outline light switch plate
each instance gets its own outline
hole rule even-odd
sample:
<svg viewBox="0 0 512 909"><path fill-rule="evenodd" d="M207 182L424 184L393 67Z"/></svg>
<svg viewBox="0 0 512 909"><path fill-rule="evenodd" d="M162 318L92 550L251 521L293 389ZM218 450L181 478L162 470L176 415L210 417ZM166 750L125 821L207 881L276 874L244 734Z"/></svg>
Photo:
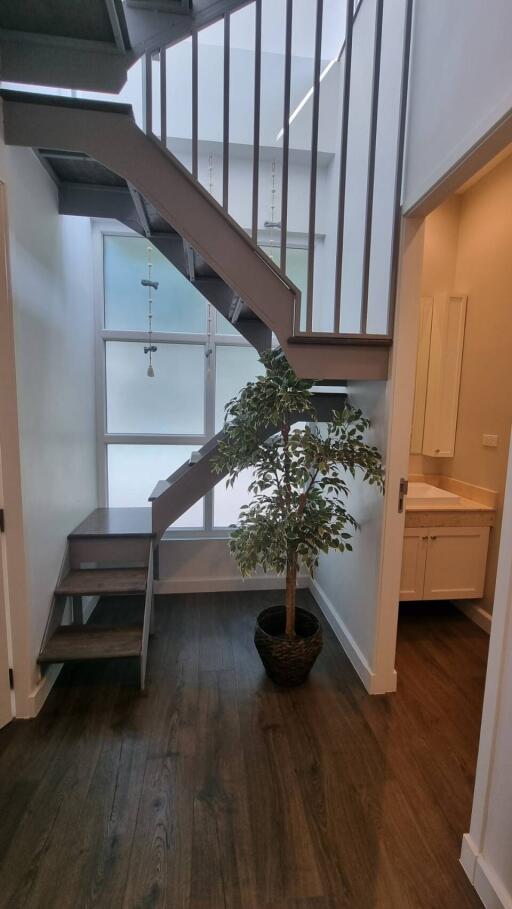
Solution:
<svg viewBox="0 0 512 909"><path fill-rule="evenodd" d="M482 440L483 446L488 447L492 447L494 448L498 446L498 436L493 434L484 434Z"/></svg>

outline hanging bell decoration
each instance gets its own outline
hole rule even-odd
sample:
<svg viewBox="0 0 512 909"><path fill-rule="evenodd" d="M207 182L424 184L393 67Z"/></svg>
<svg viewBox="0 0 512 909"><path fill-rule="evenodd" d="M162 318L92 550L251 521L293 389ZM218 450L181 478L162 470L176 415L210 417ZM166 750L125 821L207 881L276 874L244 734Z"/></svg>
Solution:
<svg viewBox="0 0 512 909"><path fill-rule="evenodd" d="M159 283L152 280L152 247L148 245L147 250L147 262L148 274L147 278L141 280L141 285L148 288L148 298L147 302L148 310L148 345L144 347L144 351L145 355L149 354L149 363L147 371L147 376L151 378L155 376L154 368L152 362L152 354L156 352L157 348L152 341L152 318L153 320L152 306L153 302L152 297L152 291L158 289Z"/></svg>

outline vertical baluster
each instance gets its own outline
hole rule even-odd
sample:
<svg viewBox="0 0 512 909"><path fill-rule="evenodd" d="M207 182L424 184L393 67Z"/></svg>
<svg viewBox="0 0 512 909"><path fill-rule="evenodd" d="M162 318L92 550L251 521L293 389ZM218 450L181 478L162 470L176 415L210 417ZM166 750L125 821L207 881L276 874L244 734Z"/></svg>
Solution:
<svg viewBox="0 0 512 909"><path fill-rule="evenodd" d="M391 257L390 280L388 298L388 313L387 334L391 336L393 332L394 316L397 287L399 245L401 214L401 196L403 168L409 73L412 23L413 0L407 0L404 31L399 122L397 158L395 173L394 207L393 218L393 229Z"/></svg>
<svg viewBox="0 0 512 909"><path fill-rule="evenodd" d="M360 329L361 334L366 334L367 328L368 296L373 213L376 144L379 95L382 35L383 0L377 0L376 5L373 64L371 107L371 116L369 134L368 165L366 200L362 287Z"/></svg>
<svg viewBox="0 0 512 909"><path fill-rule="evenodd" d="M260 138L260 115L261 93L261 35L262 13L262 0L256 0L255 7L255 60L254 83L254 118L253 141L253 181L252 204L252 238L257 244L259 193L259 160Z"/></svg>
<svg viewBox="0 0 512 909"><path fill-rule="evenodd" d="M222 196L224 209L228 211L229 173L229 131L230 127L229 123L230 103L230 14L225 12L224 19L224 89L223 112L223 192Z"/></svg>
<svg viewBox="0 0 512 909"><path fill-rule="evenodd" d="M152 61L150 52L146 52L144 61L143 72L143 122L144 132L150 136L152 132Z"/></svg>
<svg viewBox="0 0 512 909"><path fill-rule="evenodd" d="M287 220L288 212L288 181L289 159L289 128L290 106L291 66L293 0L287 0L286 5L285 61L284 90L283 133L282 187L281 200L281 237L280 266L282 271L286 271Z"/></svg>
<svg viewBox="0 0 512 909"><path fill-rule="evenodd" d="M306 331L311 333L313 320L313 295L314 273L315 243L316 200L317 178L319 109L320 97L320 75L322 36L323 0L317 0L316 20L313 95L310 186L309 215L308 260Z"/></svg>
<svg viewBox="0 0 512 909"><path fill-rule="evenodd" d="M167 112L166 89L166 49L165 47L160 50L160 110L161 132L161 140L164 147L167 147Z"/></svg>
<svg viewBox="0 0 512 909"><path fill-rule="evenodd" d="M338 206L337 244L336 257L334 308L334 323L333 328L336 333L340 330L341 298L341 287L343 256L345 206L347 165L348 128L349 116L353 27L354 11L354 0L347 0L345 49L342 122L340 157L339 199Z"/></svg>
<svg viewBox="0 0 512 909"><path fill-rule="evenodd" d="M197 180L198 174L198 34L195 28L192 32L192 174Z"/></svg>

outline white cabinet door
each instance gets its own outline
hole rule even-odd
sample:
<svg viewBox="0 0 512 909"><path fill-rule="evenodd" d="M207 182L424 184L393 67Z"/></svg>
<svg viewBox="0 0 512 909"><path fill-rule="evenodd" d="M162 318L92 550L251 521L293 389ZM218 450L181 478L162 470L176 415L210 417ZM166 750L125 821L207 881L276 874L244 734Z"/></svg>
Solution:
<svg viewBox="0 0 512 909"><path fill-rule="evenodd" d="M400 590L400 600L419 600L423 599L424 580L426 563L428 532L427 528L406 528L404 536L402 562Z"/></svg>
<svg viewBox="0 0 512 909"><path fill-rule="evenodd" d="M423 454L433 457L454 457L455 443L463 347L467 297L441 295L434 298L430 339L430 349L423 440Z"/></svg>
<svg viewBox="0 0 512 909"><path fill-rule="evenodd" d="M442 527L428 529L429 538L424 579L423 598L427 600L479 598L483 595L489 534L489 527Z"/></svg>
<svg viewBox="0 0 512 909"><path fill-rule="evenodd" d="M433 307L434 297L421 297L420 324L416 369L414 403L410 451L414 454L422 454L423 443L429 364Z"/></svg>

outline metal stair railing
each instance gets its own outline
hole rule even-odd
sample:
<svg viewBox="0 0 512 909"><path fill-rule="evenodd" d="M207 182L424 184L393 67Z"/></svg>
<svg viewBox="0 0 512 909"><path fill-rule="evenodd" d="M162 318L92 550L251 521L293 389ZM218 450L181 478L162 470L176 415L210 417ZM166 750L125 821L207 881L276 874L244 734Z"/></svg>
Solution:
<svg viewBox="0 0 512 909"><path fill-rule="evenodd" d="M355 46L353 39L356 21L367 0L347 0L345 39L337 60L343 75L341 131L338 148L339 168L335 253L332 265L335 273L332 330L324 333L343 341L358 336L370 345L374 342L391 342L392 334L400 217L400 203L413 0L404 0L403 47L400 78L400 92L390 251L389 286L385 289L386 330L376 335L368 330L368 307L375 187L375 168L378 145L379 90L381 77L384 0L374 0L373 45L369 63L372 67L366 193L364 204L364 228L361 299L355 303L359 308L359 331L345 332L340 330L344 292L342 285L342 266L347 255L345 222L347 213L347 154L350 132L351 79ZM315 13L311 129L311 137L307 151L311 163L307 210L308 237L307 286L306 300L298 301L294 313L293 336L305 340L319 332L314 331L315 299L315 233L317 214L317 194L320 97L324 0L311 0ZM292 75L292 28L295 14L294 0L286 0L282 142L282 170L279 271L284 279L287 273L290 142L290 91ZM262 0L253 0L254 16L254 72L251 223L250 235L254 245L258 243L259 180L262 91ZM154 51L146 54L143 69L143 110L145 131L167 149L167 51L176 44L165 44L159 50L159 135L154 134L153 121L155 86L153 76ZM231 23L234 12L229 10L222 17L224 42L222 76L223 83L222 162L222 206L227 216L228 209L231 78L230 67ZM191 174L198 179L199 139L198 119L199 97L199 30L193 27L190 61L191 111ZM269 268L275 264L269 259Z"/></svg>

